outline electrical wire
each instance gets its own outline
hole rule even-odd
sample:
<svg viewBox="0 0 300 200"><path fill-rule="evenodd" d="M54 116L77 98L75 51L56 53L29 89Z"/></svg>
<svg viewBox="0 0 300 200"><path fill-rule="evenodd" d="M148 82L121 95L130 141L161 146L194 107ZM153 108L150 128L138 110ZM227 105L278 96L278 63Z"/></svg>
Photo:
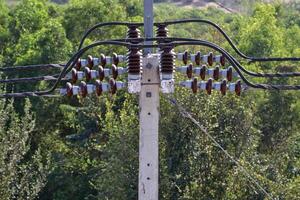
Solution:
<svg viewBox="0 0 300 200"><path fill-rule="evenodd" d="M51 68L56 69L61 69L66 65L62 64L40 64L36 65L32 65L20 66L8 67L4 67L0 68L0 71L3 72L9 72L17 70L26 70L39 69L37 68L42 69L47 69Z"/></svg>
<svg viewBox="0 0 300 200"><path fill-rule="evenodd" d="M123 22L109 22L105 23L99 23L95 25L86 31L86 32L83 36L78 47L78 52L82 47L86 38L95 30L99 28L101 28L107 26L113 26L111 25L118 26L138 26L136 27L142 26L145 24L143 23L139 23Z"/></svg>
<svg viewBox="0 0 300 200"><path fill-rule="evenodd" d="M88 50L97 46L104 45L113 45L120 46L129 47L133 44L123 42L113 41L99 41L97 42L96 42L83 48L74 54L69 60L57 78L57 79L51 88L47 90L43 91L26 92L18 93L12 93L0 94L0 98L4 98L21 97L25 97L42 96L51 94L57 87L60 82L66 74L67 73L73 68L75 64L77 59L84 53Z"/></svg>
<svg viewBox="0 0 300 200"><path fill-rule="evenodd" d="M268 90L300 90L300 85L282 85L262 84L256 84L251 82L244 76L239 68L236 64L232 56L226 51L222 48L210 42L206 41L199 41L201 40L197 41L179 42L175 42L171 43L174 47L178 46L187 45L191 45L204 46L209 47L217 51L225 56L225 57L230 63L236 71L241 78L245 83L247 85L254 88Z"/></svg>
<svg viewBox="0 0 300 200"><path fill-rule="evenodd" d="M277 77L283 78L288 77L298 77L300 76L300 72L279 73L260 73L249 71L245 68L232 56L231 57L239 69L245 73L251 76L258 77L272 78ZM159 43L165 42L166 43L177 41L203 41L194 39L184 38L169 37L167 38L147 38L127 39L117 39L112 41L125 42L129 42L140 43L146 41L159 41ZM58 80L55 78L51 78L50 74L49 76L34 77L14 79L0 79L0 83L19 83L28 82L47 81L51 81ZM52 66L56 66L60 68L61 69L63 68L62 65L50 64ZM24 66L19 66L18 68L22 69L26 69L28 67ZM54 77L57 75L51 75ZM32 65L33 67L37 65Z"/></svg>
<svg viewBox="0 0 300 200"><path fill-rule="evenodd" d="M238 160L233 157L230 153L221 146L207 130L202 124L193 117L191 113L190 113L181 105L175 100L177 99L171 98L166 96L166 97L171 103L173 105L179 110L179 112L182 116L182 117L190 119L212 142L229 158L232 162L236 164L236 165L252 183L256 185L256 187L264 193L269 199L274 200L275 200L271 193L267 192L253 176L242 166Z"/></svg>
<svg viewBox="0 0 300 200"><path fill-rule="evenodd" d="M224 55L227 60L229 61L241 78L245 83L247 85L254 88L268 90L300 90L300 85L282 85L260 84L256 84L249 81L241 72L232 58L230 54L220 47L212 43L205 41L197 41L179 42L155 44L148 45L142 44L133 44L124 42L112 41L99 41L85 47L72 56L72 57L68 62L60 74L57 80L54 84L49 90L32 92L31 93L38 96L41 95L47 95L54 91L57 87L62 78L73 68L77 59L84 53L91 48L102 45L114 45L123 46L129 48L136 48L140 49L145 48L162 48L167 46L178 47L176 46L191 45L204 46L209 47L215 50ZM28 96L28 92L24 93L24 97ZM0 94L0 98L3 98L4 96ZM13 92L10 96L13 97Z"/></svg>
<svg viewBox="0 0 300 200"><path fill-rule="evenodd" d="M30 83L34 82L45 81L56 81L58 76L60 75L58 74L54 75L51 75L35 77L18 78L6 79L0 79L0 84L4 84L5 82L5 84L20 83L26 83L30 82ZM72 79L67 78L65 79L61 79L65 81L71 80Z"/></svg>
<svg viewBox="0 0 300 200"><path fill-rule="evenodd" d="M281 78L290 77L298 77L300 76L300 72L296 72L280 73L262 73L250 71L248 70L244 67L232 56L231 56L234 61L239 68L245 73L251 76L258 77L272 78L277 77ZM116 41L123 41L138 42L142 42L150 40L151 41L159 41L160 43L165 42L163 43L168 43L176 41L204 41L206 40L201 40L186 38L169 37L167 38L144 38L130 39L132 40L127 39L123 39L115 40Z"/></svg>
<svg viewBox="0 0 300 200"><path fill-rule="evenodd" d="M241 52L236 46L225 31L218 25L215 23L209 20L199 19L184 19L182 20L168 21L160 23L154 23L155 26L164 25L169 26L167 25L172 25L186 23L202 23L210 25L217 29L224 37L237 54L243 58L246 59L250 60L250 62L261 62L280 61L300 61L300 57L281 57L283 58L275 57L268 57L270 58L262 57L261 58L248 56Z"/></svg>

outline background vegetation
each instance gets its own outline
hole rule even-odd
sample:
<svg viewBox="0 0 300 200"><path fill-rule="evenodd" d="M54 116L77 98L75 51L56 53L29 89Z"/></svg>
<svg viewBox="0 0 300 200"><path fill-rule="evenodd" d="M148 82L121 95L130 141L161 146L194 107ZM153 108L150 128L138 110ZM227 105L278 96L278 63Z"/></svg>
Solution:
<svg viewBox="0 0 300 200"><path fill-rule="evenodd" d="M0 199L73 199L137 199L138 157L138 114L137 97L120 91L117 96L106 95L100 98L90 97L86 99L74 98L60 98L56 99L34 98L23 100L0 100ZM250 91L238 98L233 95L221 96L215 91L211 97L203 93L193 95L188 91L182 89L176 90L175 97L193 113L194 117L207 127L209 131L224 148L237 158L248 171L277 199L300 199L300 111L299 92L274 92ZM23 0L15 6L8 7L4 0L0 0L0 67L16 65L65 62L75 50L85 30L97 22L118 21L142 21L142 0L123 1L119 0L71 0L68 4L60 5L43 0ZM178 111L162 96L161 102L160 141L160 199L266 199L265 195L254 186L222 152L189 121L178 117ZM162 3L155 7L155 21L185 18L201 18L213 20L224 28L243 52L253 56L300 56L300 3L280 4L257 4L246 13L226 13L217 9L185 9ZM188 24L170 27L170 35L206 39L213 41L231 51L228 44L214 29L203 25ZM300 71L299 65L287 63L249 64L244 62L247 68L257 71ZM109 38L125 37L125 29L116 28L112 30L104 29L93 34L87 42ZM42 89L46 88L49 83L42 82L38 84L6 85L1 87L2 92L8 91ZM125 50L110 49L106 47L88 52L95 56L114 51L125 54ZM39 72L3 74L1 78L38 75ZM296 83L300 81L286 79L280 83ZM252 79L258 82L269 82L261 79ZM209 52L204 47L201 52ZM192 52L199 49L189 48ZM272 79L276 83L280 80Z"/></svg>

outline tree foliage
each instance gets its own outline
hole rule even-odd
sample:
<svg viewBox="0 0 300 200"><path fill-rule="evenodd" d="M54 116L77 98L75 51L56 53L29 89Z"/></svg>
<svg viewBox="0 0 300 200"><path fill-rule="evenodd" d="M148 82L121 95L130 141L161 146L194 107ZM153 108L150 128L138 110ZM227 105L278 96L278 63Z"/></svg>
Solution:
<svg viewBox="0 0 300 200"><path fill-rule="evenodd" d="M120 199L137 199L138 165L138 97L120 91L116 96L106 95L99 98L92 96L85 99L78 97L73 98L10 100L0 101L0 193L1 199ZM216 91L211 96L201 93L194 95L184 89L177 89L174 95L178 102L189 110L200 123L207 127L209 133L269 192L277 199L299 199L300 176L300 109L299 94L295 92L273 92L251 91L239 97L230 94L222 98ZM93 0L84 1L72 0L62 6L43 0L23 0L14 7L8 7L0 0L0 65L5 67L12 65L65 62L77 48L80 40L86 29L99 22L118 21L142 21L142 0L123 1ZM180 111L161 94L160 119L160 199L267 199L267 197L246 178L241 170L229 159L189 120L180 116ZM156 21L184 18L203 18L212 20L222 26L245 53L252 56L300 56L300 43L299 2L290 5L280 4L256 4L251 14L245 13L228 14L216 9L186 9L168 4L158 4L155 8ZM227 43L217 31L206 25L185 24L181 26L169 26L171 36L207 39L222 46L235 55ZM288 62L283 63L253 64L241 62L253 71L299 71L299 66ZM125 37L126 30L123 26L110 29L106 28L96 31L88 38L85 45L97 40ZM7 91L41 89L48 87L48 83L42 82L37 84L7 85L0 88ZM112 47L101 47L88 52L95 56L113 51L124 54L126 49L119 50ZM21 73L1 74L2 77L14 77L40 75L38 71ZM209 48L187 47L191 51L210 52ZM299 83L299 81L288 79L282 80L272 79L277 83ZM256 82L270 82L262 79L251 78ZM177 81L185 78L178 75Z"/></svg>

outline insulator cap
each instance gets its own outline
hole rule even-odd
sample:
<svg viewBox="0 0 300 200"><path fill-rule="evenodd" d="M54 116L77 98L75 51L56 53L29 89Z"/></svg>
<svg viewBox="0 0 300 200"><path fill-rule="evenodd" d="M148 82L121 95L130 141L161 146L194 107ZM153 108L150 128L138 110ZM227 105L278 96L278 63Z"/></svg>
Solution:
<svg viewBox="0 0 300 200"><path fill-rule="evenodd" d="M113 79L117 79L118 75L118 70L116 66L116 65L113 64L111 69L112 71L112 73Z"/></svg>
<svg viewBox="0 0 300 200"><path fill-rule="evenodd" d="M190 80L192 78L193 72L193 64L192 63L188 65L186 71L187 76Z"/></svg>
<svg viewBox="0 0 300 200"><path fill-rule="evenodd" d="M166 26L167 25L161 24L159 25L158 26L156 32L156 37L168 37L168 30Z"/></svg>
<svg viewBox="0 0 300 200"><path fill-rule="evenodd" d="M198 83L197 78L194 78L191 85L191 90L192 88L193 93L197 93L198 87Z"/></svg>
<svg viewBox="0 0 300 200"><path fill-rule="evenodd" d="M135 74L133 75L139 74L141 73L142 63L142 57L141 59L142 53L139 49L135 48L131 48L128 53L127 56L128 73L129 74Z"/></svg>
<svg viewBox="0 0 300 200"><path fill-rule="evenodd" d="M226 59L224 54L222 54L220 60L220 64L223 66L225 66L226 62Z"/></svg>
<svg viewBox="0 0 300 200"><path fill-rule="evenodd" d="M227 81L225 80L224 79L221 83L221 85L220 90L222 95L226 95L227 87Z"/></svg>
<svg viewBox="0 0 300 200"><path fill-rule="evenodd" d="M182 60L185 65L187 64L188 60L188 51L187 50L185 51L184 52L182 56Z"/></svg>
<svg viewBox="0 0 300 200"><path fill-rule="evenodd" d="M85 68L84 72L85 72L86 80L88 83L91 79L91 72L90 68L86 67Z"/></svg>
<svg viewBox="0 0 300 200"><path fill-rule="evenodd" d="M205 80L207 67L205 66L207 65L202 65L201 69L200 70L200 76L202 80Z"/></svg>
<svg viewBox="0 0 300 200"><path fill-rule="evenodd" d="M101 96L103 91L102 84L102 83L100 80L96 80L95 82L96 90L96 94L97 96Z"/></svg>
<svg viewBox="0 0 300 200"><path fill-rule="evenodd" d="M81 65L81 59L79 58L76 63L76 67L75 65L76 70L80 70L82 66Z"/></svg>
<svg viewBox="0 0 300 200"><path fill-rule="evenodd" d="M66 85L66 95L69 97L73 96L73 85L69 82L67 82Z"/></svg>
<svg viewBox="0 0 300 200"><path fill-rule="evenodd" d="M164 47L162 50L160 63L161 65L161 73L168 74L172 74L174 70L175 62L175 52L174 52L172 47Z"/></svg>
<svg viewBox="0 0 300 200"><path fill-rule="evenodd" d="M119 58L117 54L115 53L113 53L112 60L114 65L118 66L119 62Z"/></svg>
<svg viewBox="0 0 300 200"><path fill-rule="evenodd" d="M201 53L199 50L197 53L196 51L195 57L195 61L196 65L200 65L201 63Z"/></svg>
<svg viewBox="0 0 300 200"><path fill-rule="evenodd" d="M72 83L76 83L78 79L78 77L77 70L74 68L73 67L71 71L72 77Z"/></svg>
<svg viewBox="0 0 300 200"><path fill-rule="evenodd" d="M100 54L100 62L101 66L105 67L107 63L106 56L104 54Z"/></svg>
<svg viewBox="0 0 300 200"><path fill-rule="evenodd" d="M127 36L128 39L131 39L140 38L140 31L137 27L137 26L132 25L128 27ZM139 43L137 42L131 42L134 43Z"/></svg>
<svg viewBox="0 0 300 200"><path fill-rule="evenodd" d="M240 80L239 79L236 83L235 88L235 92L237 96L240 96L241 94L242 89L242 85Z"/></svg>
<svg viewBox="0 0 300 200"><path fill-rule="evenodd" d="M91 55L88 55L87 62L88 62L88 66L91 70L92 69L94 65L93 58Z"/></svg>
<svg viewBox="0 0 300 200"><path fill-rule="evenodd" d="M102 81L104 80L105 76L104 70L102 66L100 64L98 67L98 72L99 80Z"/></svg>
<svg viewBox="0 0 300 200"><path fill-rule="evenodd" d="M213 54L211 51L208 56L208 65L211 66L213 65L213 61L214 57L213 59Z"/></svg>
<svg viewBox="0 0 300 200"><path fill-rule="evenodd" d="M208 95L211 95L213 83L213 80L211 78L207 81L206 86L206 90Z"/></svg>
<svg viewBox="0 0 300 200"><path fill-rule="evenodd" d="M230 66L227 70L227 79L229 82L232 81L233 77L233 68L231 67Z"/></svg>
<svg viewBox="0 0 300 200"><path fill-rule="evenodd" d="M82 80L79 86L80 88L80 94L84 99L86 97L88 93L87 88L87 84L83 81Z"/></svg>
<svg viewBox="0 0 300 200"><path fill-rule="evenodd" d="M112 77L109 81L110 89L111 94L115 94L117 90L117 87L116 82Z"/></svg>
<svg viewBox="0 0 300 200"><path fill-rule="evenodd" d="M219 79L220 69L218 66L216 66L213 72L213 78L214 80L218 80Z"/></svg>

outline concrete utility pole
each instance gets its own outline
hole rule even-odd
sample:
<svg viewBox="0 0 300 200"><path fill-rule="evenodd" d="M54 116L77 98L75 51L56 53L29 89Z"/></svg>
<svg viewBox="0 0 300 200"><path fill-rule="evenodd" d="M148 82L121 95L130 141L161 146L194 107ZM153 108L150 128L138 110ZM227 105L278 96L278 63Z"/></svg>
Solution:
<svg viewBox="0 0 300 200"><path fill-rule="evenodd" d="M158 200L159 188L159 144L158 140L159 112L159 90L160 86L159 69L159 58L155 55L151 55L151 49L145 49L144 53L143 66L142 82L139 106L140 104L140 122L139 155L139 185L138 200ZM144 0L144 12L145 34L145 38L153 37L153 0ZM151 44L151 42L147 42L147 44Z"/></svg>

